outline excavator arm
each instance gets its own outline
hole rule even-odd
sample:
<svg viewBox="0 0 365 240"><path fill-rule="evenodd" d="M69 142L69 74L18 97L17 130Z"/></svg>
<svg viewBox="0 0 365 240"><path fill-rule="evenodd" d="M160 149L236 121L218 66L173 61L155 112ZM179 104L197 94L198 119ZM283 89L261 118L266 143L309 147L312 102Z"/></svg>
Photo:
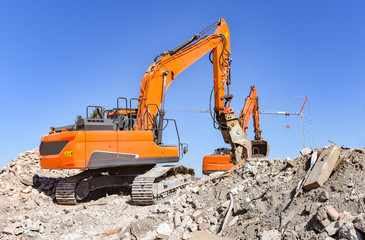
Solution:
<svg viewBox="0 0 365 240"><path fill-rule="evenodd" d="M253 141L251 141L252 147L252 155L259 156L267 156L269 152L269 146L267 142L268 141L264 141L261 135L262 130L260 128L259 112L259 108L257 92L255 86L251 86L251 90L249 96L245 99L245 104L241 112L239 119L240 124L246 135L249 121L252 114L255 137Z"/></svg>
<svg viewBox="0 0 365 240"><path fill-rule="evenodd" d="M153 118L159 111L163 111L164 100L166 91L176 76L207 53L212 50L213 52L214 90L215 94L215 111L223 110L224 102L225 89L230 70L229 61L230 50L229 31L228 27L224 19L220 19L219 21L208 29L217 26L215 33L201 38L202 33L206 30L190 39L173 50L164 52L156 57L154 63L149 67L142 80L139 98L139 107L136 126L136 130L151 129L153 125ZM147 113L153 117L149 118L146 115ZM198 42L191 44L194 41Z"/></svg>
<svg viewBox="0 0 365 240"><path fill-rule="evenodd" d="M242 158L251 156L251 144L247 137L240 126L237 118L231 108L230 103L233 96L229 94L230 74L230 38L228 26L223 18L202 32L194 36L173 50L163 52L156 57L154 63L149 67L142 80L139 98L139 104L135 130L155 130L156 134L156 144L162 144L162 135L164 112L164 101L166 91L176 76L211 50L212 52L214 80L214 98L215 104L214 109L215 121L218 125L225 142L230 144L232 148L232 162L239 162ZM216 27L214 34L208 35L203 37L201 36L214 27Z"/></svg>
<svg viewBox="0 0 365 240"><path fill-rule="evenodd" d="M252 114L255 136L255 140L262 140L260 125L259 116L259 109L257 91L255 87L256 86L251 86L251 90L249 96L246 98L244 107L243 108L240 115L239 120L241 127L247 135L247 130L249 121Z"/></svg>

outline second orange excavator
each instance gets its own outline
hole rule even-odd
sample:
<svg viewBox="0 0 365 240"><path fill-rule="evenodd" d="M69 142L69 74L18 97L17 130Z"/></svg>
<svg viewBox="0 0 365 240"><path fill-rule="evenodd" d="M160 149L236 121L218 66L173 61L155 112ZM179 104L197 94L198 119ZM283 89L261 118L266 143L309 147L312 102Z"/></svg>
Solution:
<svg viewBox="0 0 365 240"><path fill-rule="evenodd" d="M255 86L251 86L251 90L248 97L246 98L245 103L240 115L239 119L239 123L245 134L247 134L248 124L252 114L255 135L254 139L251 143L252 148L251 155L246 157L260 158L268 156L269 152L269 146L267 141L264 141L261 135L262 130L260 129L259 112L259 108L257 92ZM214 150L214 154L205 156L203 160L203 174L208 175L214 172L221 171L227 171L233 168L237 162L232 162L232 153L231 149L227 148L218 148Z"/></svg>

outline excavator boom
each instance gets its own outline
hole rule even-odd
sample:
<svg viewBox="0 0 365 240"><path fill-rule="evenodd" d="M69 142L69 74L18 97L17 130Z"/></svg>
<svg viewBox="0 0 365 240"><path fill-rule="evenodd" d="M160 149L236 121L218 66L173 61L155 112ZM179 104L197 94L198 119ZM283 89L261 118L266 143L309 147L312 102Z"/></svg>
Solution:
<svg viewBox="0 0 365 240"><path fill-rule="evenodd" d="M232 151L231 153L233 162L238 162L243 158L251 156L251 143L240 126L238 119L234 114L230 105L233 95L229 95L230 75L230 35L228 27L224 19L220 19L217 23L207 29L218 26L213 34L201 37L207 30L195 35L190 39L171 51L166 51L160 54L156 57L154 62L148 69L142 80L139 98L139 105L136 123L135 130L145 130L156 129L156 143L161 145L164 113L164 106L165 92L175 77L184 70L208 52L212 50L214 81L214 87L213 91L215 104L214 109L215 121L218 125L225 142L230 144ZM192 44L195 40L196 43Z"/></svg>
<svg viewBox="0 0 365 240"><path fill-rule="evenodd" d="M156 57L154 63L149 67L142 80L139 101L140 105L137 118L136 130L149 129L153 126L152 117L145 121L143 121L147 111L152 116L156 116L159 110L163 108L163 104L166 91L175 77L207 53L213 50L213 64L214 78L215 100L215 110L218 111L224 107L224 99L226 82L230 71L229 62L230 49L229 30L225 20L221 19L213 26L217 26L215 33L204 37L198 34L171 51L166 51ZM195 41L197 43L190 44Z"/></svg>

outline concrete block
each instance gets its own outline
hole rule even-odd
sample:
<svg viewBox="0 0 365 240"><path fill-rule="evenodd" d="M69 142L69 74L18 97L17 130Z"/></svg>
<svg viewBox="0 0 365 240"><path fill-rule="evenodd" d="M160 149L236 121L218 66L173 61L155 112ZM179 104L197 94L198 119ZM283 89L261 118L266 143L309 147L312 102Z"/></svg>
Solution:
<svg viewBox="0 0 365 240"><path fill-rule="evenodd" d="M332 172L339 157L340 151L341 149L336 145L334 145L334 146L330 148L323 151L322 153L319 157L313 168L309 174L303 186L305 190L309 190L322 186L324 183L329 177Z"/></svg>
<svg viewBox="0 0 365 240"><path fill-rule="evenodd" d="M325 206L325 211L326 209L327 214L332 221L335 221L339 219L339 213L332 207L334 206L329 205L327 206Z"/></svg>
<svg viewBox="0 0 365 240"><path fill-rule="evenodd" d="M177 227L181 225L181 213L180 212L176 212L174 217L174 221L175 227Z"/></svg>
<svg viewBox="0 0 365 240"><path fill-rule="evenodd" d="M300 152L302 156L308 155L312 152L309 148L305 148L300 151Z"/></svg>
<svg viewBox="0 0 365 240"><path fill-rule="evenodd" d="M223 190L222 188L218 195L218 199L221 200L226 199L228 191L227 188L223 188Z"/></svg>
<svg viewBox="0 0 365 240"><path fill-rule="evenodd" d="M325 229L325 230L329 236L331 236L335 235L338 231L340 227L339 225L339 221L337 221L330 223Z"/></svg>
<svg viewBox="0 0 365 240"><path fill-rule="evenodd" d="M281 235L279 231L275 230L271 230L269 231L264 231L262 235L261 240L279 240L281 239Z"/></svg>
<svg viewBox="0 0 365 240"><path fill-rule="evenodd" d="M202 210L199 210L195 211L192 215L193 219L196 221L200 215L201 216L203 213L203 211Z"/></svg>
<svg viewBox="0 0 365 240"><path fill-rule="evenodd" d="M167 236L171 235L172 231L172 230L168 224L168 223L165 222L165 223L160 224L156 231L158 232L156 233L163 235L167 235Z"/></svg>

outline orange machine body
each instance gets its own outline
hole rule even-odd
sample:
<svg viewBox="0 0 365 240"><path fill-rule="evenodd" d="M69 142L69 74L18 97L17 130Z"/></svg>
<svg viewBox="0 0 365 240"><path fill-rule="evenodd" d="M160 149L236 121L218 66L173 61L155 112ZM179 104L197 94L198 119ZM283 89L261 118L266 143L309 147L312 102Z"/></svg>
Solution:
<svg viewBox="0 0 365 240"><path fill-rule="evenodd" d="M180 141L177 130L176 123L171 119L164 119L164 96L167 89L176 76L207 53L212 50L214 81L215 113L225 108L223 98L228 81L230 69L230 36L228 27L224 19L220 19L218 22L171 51L166 51L156 57L154 63L149 67L142 80L139 98L134 100L138 101L138 108L131 108L132 98L128 106L128 102L126 98L121 97L117 99L117 108L107 113L108 119L99 119L99 125L91 126L93 120L88 118L80 119L77 124L58 128L42 138L40 149L40 155L41 167L49 169L91 169L137 165L153 165L159 163L177 162L181 159L184 146ZM161 141L165 122L174 122L178 138L178 146L165 146ZM202 36L209 30L216 26L214 34ZM125 108L119 108L119 100L125 100ZM93 107L103 108L99 106L88 106ZM90 128L85 127L89 124Z"/></svg>
<svg viewBox="0 0 365 240"><path fill-rule="evenodd" d="M234 164L230 162L231 160L231 156L229 155L208 155L203 158L203 174L208 175L214 172L221 171L227 171L234 167Z"/></svg>
<svg viewBox="0 0 365 240"><path fill-rule="evenodd" d="M42 137L42 143L40 147L41 162L41 167L47 169L82 169L89 168L112 167L143 164L155 164L163 157L165 162L167 157L172 162L177 162L179 155L178 147L174 146L159 146L153 140L153 131L71 131L69 132L54 133ZM49 155L47 154L42 155L42 147L46 146L44 145L67 141L66 145L63 147L59 153Z"/></svg>

